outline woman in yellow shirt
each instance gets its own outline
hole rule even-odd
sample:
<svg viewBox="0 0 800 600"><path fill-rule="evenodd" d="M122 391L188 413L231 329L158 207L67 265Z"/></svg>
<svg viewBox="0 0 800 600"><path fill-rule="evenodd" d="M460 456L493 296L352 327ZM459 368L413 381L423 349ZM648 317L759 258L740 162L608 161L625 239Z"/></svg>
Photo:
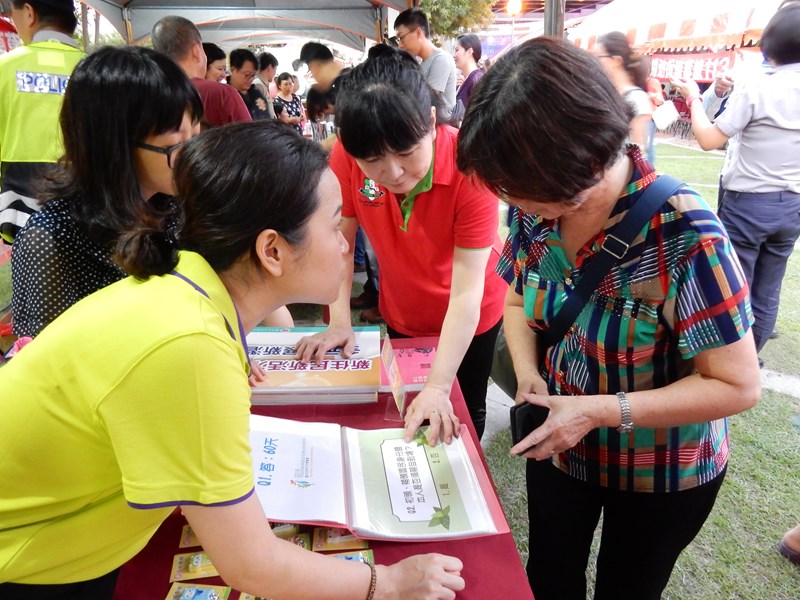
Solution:
<svg viewBox="0 0 800 600"><path fill-rule="evenodd" d="M436 554L412 557L389 567L349 563L310 552L274 537L253 490L253 473L248 441L250 398L245 334L278 307L297 302L325 304L334 301L345 272L347 245L339 230L341 195L323 149L275 121L210 129L185 146L174 168L182 220L176 239L143 222L121 235L118 256L123 268L132 275L84 299L63 313L0 371L1 389L15 391L0 397L0 582L0 598L63 598L110 599L118 567L136 554L175 507L179 505L225 582L240 591L277 598L355 599L404 598L452 598L464 586L459 559Z"/></svg>

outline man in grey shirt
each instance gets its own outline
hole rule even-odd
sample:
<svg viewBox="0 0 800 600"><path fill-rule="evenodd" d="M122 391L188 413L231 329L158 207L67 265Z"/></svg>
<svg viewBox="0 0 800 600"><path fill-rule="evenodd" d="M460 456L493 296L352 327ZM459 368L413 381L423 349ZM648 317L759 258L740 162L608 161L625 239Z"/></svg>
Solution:
<svg viewBox="0 0 800 600"><path fill-rule="evenodd" d="M781 284L788 259L800 235L800 132L800 37L800 3L785 3L764 30L761 41L762 52L774 69L744 84L737 83L737 89L730 97L725 110L712 124L701 107L697 83L674 81L691 108L693 131L700 146L707 151L734 137L738 138L737 151L727 162L722 174L721 184L725 191L719 216L729 235L749 284L754 318L753 332L757 348L761 350L774 328L778 310Z"/></svg>
<svg viewBox="0 0 800 600"><path fill-rule="evenodd" d="M728 73L720 73L715 77L713 82L701 96L703 108L710 122L713 122L724 110L733 88L733 82ZM720 182L718 190L717 209L717 214L719 214L722 206L724 195L724 189L722 185L722 176L729 166L730 162L736 154L738 147L738 136L734 135L728 140L725 157L720 174Z"/></svg>
<svg viewBox="0 0 800 600"><path fill-rule="evenodd" d="M444 107L442 116L444 120L450 120L456 101L456 69L453 57L435 46L429 39L429 26L427 17L424 12L416 8L410 8L400 13L394 22L394 27L397 41L400 48L421 59L421 69L430 86L442 96Z"/></svg>

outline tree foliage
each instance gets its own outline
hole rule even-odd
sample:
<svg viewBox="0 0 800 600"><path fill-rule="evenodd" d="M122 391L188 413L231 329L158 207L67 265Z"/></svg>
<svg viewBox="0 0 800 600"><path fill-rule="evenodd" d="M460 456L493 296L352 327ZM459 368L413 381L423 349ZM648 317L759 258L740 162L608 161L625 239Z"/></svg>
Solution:
<svg viewBox="0 0 800 600"><path fill-rule="evenodd" d="M473 30L484 27L492 22L493 16L491 9L496 0L420 0L420 7L428 16L432 31L432 35L442 38L452 38L463 32Z"/></svg>

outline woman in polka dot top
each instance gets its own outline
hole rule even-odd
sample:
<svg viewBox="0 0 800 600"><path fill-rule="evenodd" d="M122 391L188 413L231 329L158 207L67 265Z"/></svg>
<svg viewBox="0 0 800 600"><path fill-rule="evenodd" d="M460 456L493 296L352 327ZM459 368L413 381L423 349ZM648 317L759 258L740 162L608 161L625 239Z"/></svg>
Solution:
<svg viewBox="0 0 800 600"><path fill-rule="evenodd" d="M103 48L79 62L67 87L60 119L66 153L56 174L42 186L43 209L32 217L16 239L12 259L12 302L14 335L35 337L51 321L82 298L126 276L125 271L114 261L121 232L132 229L158 229L167 237L175 226L172 167L182 145L198 131L203 109L200 98L187 76L170 59L144 47Z"/></svg>

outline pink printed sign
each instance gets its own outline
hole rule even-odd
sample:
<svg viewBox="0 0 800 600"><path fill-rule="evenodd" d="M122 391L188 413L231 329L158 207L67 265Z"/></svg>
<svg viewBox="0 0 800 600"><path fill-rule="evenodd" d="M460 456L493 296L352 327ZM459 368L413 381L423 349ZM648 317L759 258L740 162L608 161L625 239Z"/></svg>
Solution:
<svg viewBox="0 0 800 600"><path fill-rule="evenodd" d="M724 52L693 54L654 54L651 58L651 76L662 80L677 79L691 79L697 82L712 82L716 73L728 71L732 68L736 59L735 51L722 51Z"/></svg>

